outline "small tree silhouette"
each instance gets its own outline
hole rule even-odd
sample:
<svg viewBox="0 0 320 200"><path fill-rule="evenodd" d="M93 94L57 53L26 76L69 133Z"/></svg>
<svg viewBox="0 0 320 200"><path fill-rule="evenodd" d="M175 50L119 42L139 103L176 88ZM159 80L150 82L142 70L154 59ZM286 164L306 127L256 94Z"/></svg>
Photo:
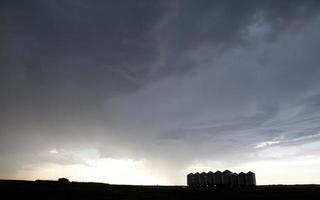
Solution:
<svg viewBox="0 0 320 200"><path fill-rule="evenodd" d="M58 183L63 184L67 184L71 182L66 178L59 178L58 181Z"/></svg>

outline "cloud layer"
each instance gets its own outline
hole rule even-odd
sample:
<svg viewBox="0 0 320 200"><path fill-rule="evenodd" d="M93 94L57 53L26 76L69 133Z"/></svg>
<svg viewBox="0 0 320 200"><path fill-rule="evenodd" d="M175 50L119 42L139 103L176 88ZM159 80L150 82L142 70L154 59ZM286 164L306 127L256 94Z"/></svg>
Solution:
<svg viewBox="0 0 320 200"><path fill-rule="evenodd" d="M81 0L76 2L56 1L1 1L0 6L0 90L1 94L0 105L0 176L11 177L25 166L31 166L31 171L47 163L61 166L86 165L100 159L127 159L141 161L146 171L152 169L166 179L161 182L169 184L184 184L184 174L196 166L206 170L209 164L212 169L244 166L248 163L282 159L298 159L310 156L319 157L318 150L320 111L320 80L319 56L320 46L319 26L319 1L283 1L279 2L233 1L101 1L94 2Z"/></svg>

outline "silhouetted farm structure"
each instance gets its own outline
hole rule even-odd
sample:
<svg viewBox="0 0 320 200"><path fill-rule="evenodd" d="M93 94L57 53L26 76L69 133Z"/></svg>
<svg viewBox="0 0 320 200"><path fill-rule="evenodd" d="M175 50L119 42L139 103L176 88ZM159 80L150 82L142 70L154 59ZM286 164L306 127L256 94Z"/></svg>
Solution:
<svg viewBox="0 0 320 200"><path fill-rule="evenodd" d="M193 187L252 187L256 185L255 173L251 172L245 173L242 172L238 174L239 173L233 173L228 170L226 170L222 172L221 171L217 171L214 173L210 171L211 172L205 173L206 172L198 173L191 173L187 175L187 182L188 186Z"/></svg>

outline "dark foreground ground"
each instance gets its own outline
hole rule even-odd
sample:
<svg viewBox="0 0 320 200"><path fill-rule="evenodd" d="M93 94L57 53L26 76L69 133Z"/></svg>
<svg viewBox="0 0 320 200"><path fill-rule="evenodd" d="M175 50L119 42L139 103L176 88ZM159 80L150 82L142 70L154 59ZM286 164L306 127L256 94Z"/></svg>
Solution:
<svg viewBox="0 0 320 200"><path fill-rule="evenodd" d="M112 199L119 200L126 199L130 200L147 199L173 199L171 200L181 199L185 200L192 199L247 199L305 199L320 199L320 185L305 185L287 186L283 185L271 186L258 186L254 188L239 188L235 189L230 188L210 189L194 189L182 186L138 186L112 185L97 183L81 183L73 182L64 184L53 181L18 181L0 180L0 198L3 199L82 199Z"/></svg>

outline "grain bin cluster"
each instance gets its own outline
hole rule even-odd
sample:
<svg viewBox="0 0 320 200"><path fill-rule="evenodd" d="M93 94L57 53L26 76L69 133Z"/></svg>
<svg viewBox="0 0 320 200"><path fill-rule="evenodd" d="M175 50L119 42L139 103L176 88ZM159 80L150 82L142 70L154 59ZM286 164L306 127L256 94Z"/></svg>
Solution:
<svg viewBox="0 0 320 200"><path fill-rule="evenodd" d="M214 173L210 171L211 172L205 173L206 172L198 173L191 173L187 175L187 182L188 186L193 187L250 187L255 186L256 184L255 174L252 172L244 173L242 172L238 174L239 173L233 173L228 170L226 170L222 172L221 171L217 171Z"/></svg>

